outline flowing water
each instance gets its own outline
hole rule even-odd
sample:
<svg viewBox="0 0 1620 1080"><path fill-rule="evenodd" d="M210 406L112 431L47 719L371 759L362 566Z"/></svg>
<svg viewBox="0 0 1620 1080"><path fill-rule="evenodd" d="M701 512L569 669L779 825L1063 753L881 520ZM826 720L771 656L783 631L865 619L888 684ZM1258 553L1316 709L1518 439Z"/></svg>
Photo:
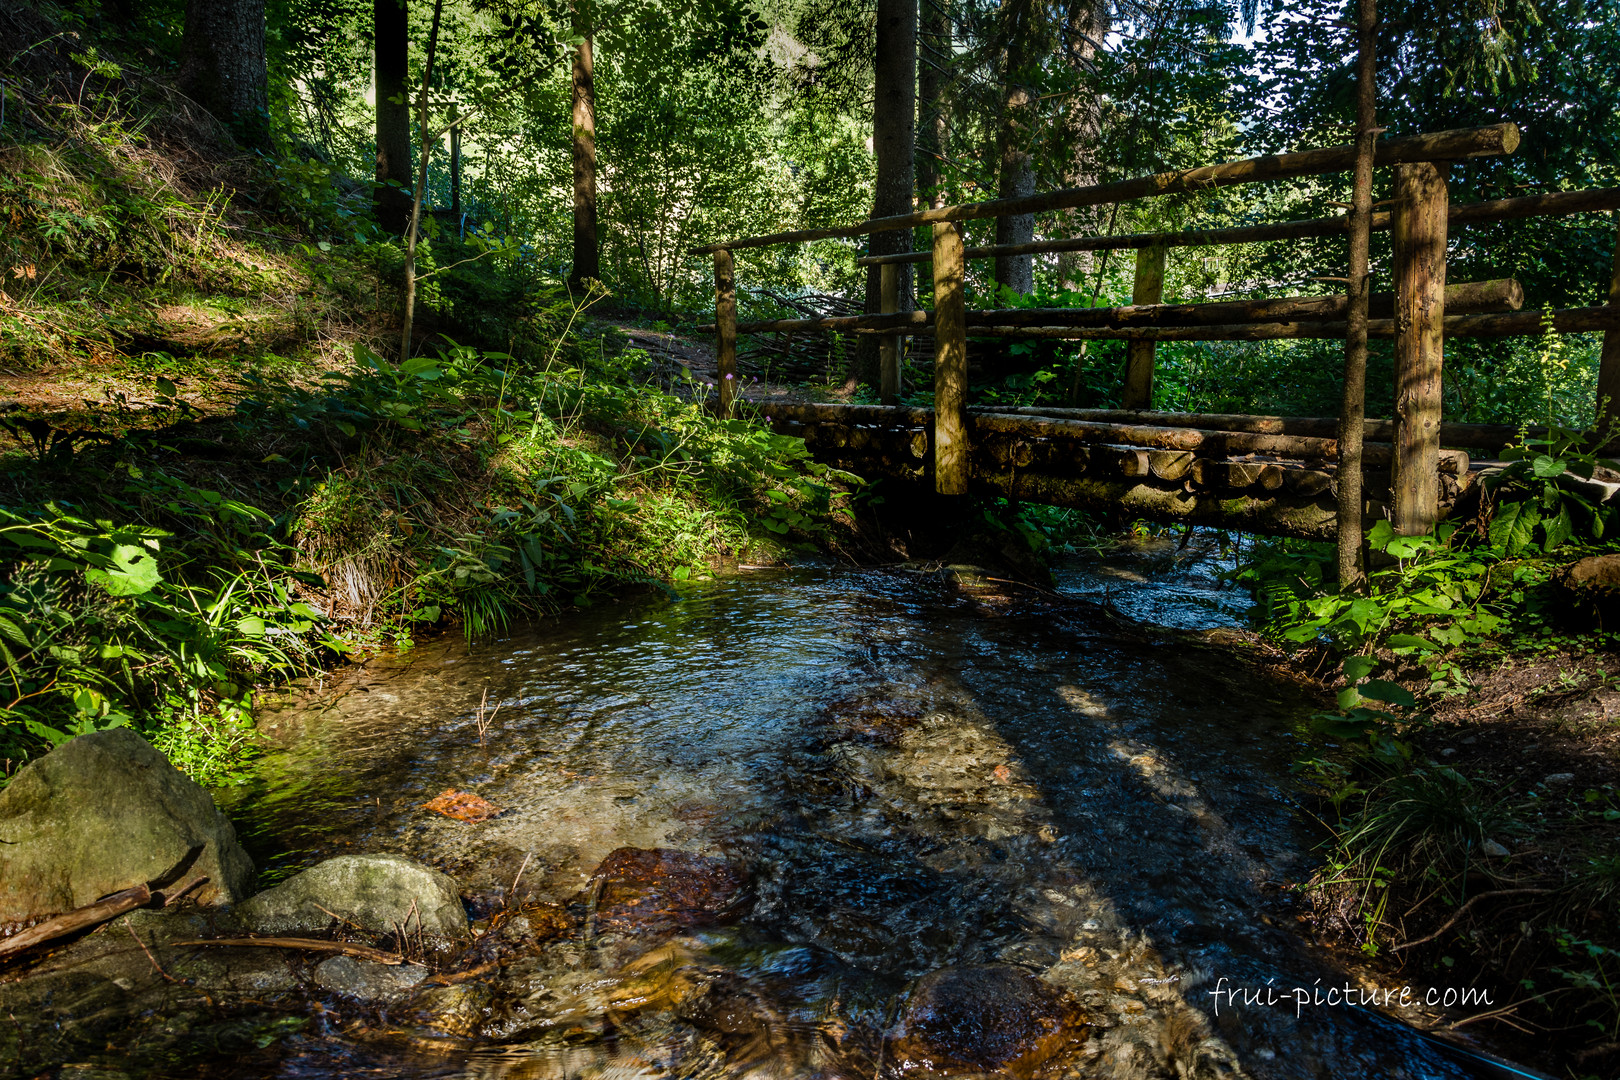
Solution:
<svg viewBox="0 0 1620 1080"><path fill-rule="evenodd" d="M1293 989L1366 984L1375 977L1336 968L1302 942L1289 885L1308 873L1317 837L1294 802L1289 770L1316 700L1194 633L1144 629L1102 608L1183 626L1231 623L1242 603L1160 557L1065 571L1061 597L1018 589L973 596L922 573L815 567L747 572L689 588L680 600L628 599L487 644L436 643L352 670L262 719L281 747L265 759L253 796L233 810L260 864L282 874L335 854L396 851L452 873L504 948L487 974L441 991L437 1014L401 1007L346 1020L340 1007L253 1057L258 1074L494 1077L925 1076L923 1052L895 1032L923 1028L916 979L944 968L962 973L937 1007L967 1011L930 1030L971 1061L994 1055L1023 1010L1048 1011L1048 1053L1002 1054L1011 1075L1107 1077L1460 1077L1472 1075L1411 1029L1370 1009L1296 1003ZM740 889L706 920L612 919L592 871L620 848L684 851ZM469 825L421 808L445 788L475 793L504 812ZM1064 1006L1007 1000L1008 965L1065 991ZM1221 990L1271 988L1273 1006L1235 1004Z"/></svg>

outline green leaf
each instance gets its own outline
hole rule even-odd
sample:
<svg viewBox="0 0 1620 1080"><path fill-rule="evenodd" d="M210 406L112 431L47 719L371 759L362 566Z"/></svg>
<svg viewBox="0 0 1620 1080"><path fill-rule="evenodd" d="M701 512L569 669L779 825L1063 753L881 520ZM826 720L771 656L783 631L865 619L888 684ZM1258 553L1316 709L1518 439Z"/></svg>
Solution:
<svg viewBox="0 0 1620 1080"><path fill-rule="evenodd" d="M1417 703L1415 696L1409 691L1395 683L1383 680L1370 680L1357 688L1363 697L1374 700L1409 708L1415 707Z"/></svg>
<svg viewBox="0 0 1620 1080"><path fill-rule="evenodd" d="M1356 687L1352 686L1339 691L1337 698L1338 705L1342 709L1351 709L1360 701L1360 694Z"/></svg>
<svg viewBox="0 0 1620 1080"><path fill-rule="evenodd" d="M1535 476L1542 479L1551 479L1565 472L1568 467L1564 461L1542 454L1535 457L1532 463L1532 470Z"/></svg>
<svg viewBox="0 0 1620 1080"><path fill-rule="evenodd" d="M1427 638L1409 634L1394 634L1389 637L1386 642L1390 647L1397 649L1411 648L1426 651L1438 651L1441 647Z"/></svg>
<svg viewBox="0 0 1620 1080"><path fill-rule="evenodd" d="M1353 684L1360 682L1378 666L1378 661L1375 657L1360 655L1354 655L1347 658L1344 662L1342 668L1345 677L1348 683Z"/></svg>
<svg viewBox="0 0 1620 1080"><path fill-rule="evenodd" d="M266 625L263 619L255 616L248 616L237 620L236 629L248 637L259 638L264 636L266 631Z"/></svg>
<svg viewBox="0 0 1620 1080"><path fill-rule="evenodd" d="M161 580L156 557L143 546L121 544L115 546L111 559L112 565L106 568L94 567L86 569L86 580L102 586L112 596L132 596L145 594L153 589Z"/></svg>
<svg viewBox="0 0 1620 1080"><path fill-rule="evenodd" d="M1391 524L1386 518L1378 521L1368 533L1367 542L1372 549L1380 551L1384 550L1395 535Z"/></svg>

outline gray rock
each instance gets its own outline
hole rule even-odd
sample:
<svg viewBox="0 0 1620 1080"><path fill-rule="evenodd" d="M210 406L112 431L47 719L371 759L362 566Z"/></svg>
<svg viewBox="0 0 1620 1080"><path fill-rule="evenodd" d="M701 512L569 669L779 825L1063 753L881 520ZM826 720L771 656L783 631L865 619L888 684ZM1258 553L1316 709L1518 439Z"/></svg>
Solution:
<svg viewBox="0 0 1620 1080"><path fill-rule="evenodd" d="M469 922L454 879L420 863L395 855L346 855L327 860L238 906L236 914L250 928L263 933L311 932L333 925L335 915L369 932L388 933L403 925L414 935L419 925L423 935L440 939L466 936Z"/></svg>
<svg viewBox="0 0 1620 1080"><path fill-rule="evenodd" d="M22 769L0 795L0 916L0 923L40 918L90 903L105 895L162 878L180 868L193 848L203 849L183 876L207 875L208 881L189 895L204 904L234 903L250 893L255 872L233 829L206 790L171 765L165 757L131 729L116 728L75 737Z"/></svg>
<svg viewBox="0 0 1620 1080"><path fill-rule="evenodd" d="M339 955L325 960L316 967L313 974L317 986L364 1001L393 1001L405 996L429 975L427 967L415 964L390 965Z"/></svg>

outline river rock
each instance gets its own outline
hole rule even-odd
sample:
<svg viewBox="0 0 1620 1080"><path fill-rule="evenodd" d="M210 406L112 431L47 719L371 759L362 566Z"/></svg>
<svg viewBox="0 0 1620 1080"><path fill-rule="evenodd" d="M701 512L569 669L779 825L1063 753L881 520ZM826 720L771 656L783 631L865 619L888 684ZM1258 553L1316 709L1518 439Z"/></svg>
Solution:
<svg viewBox="0 0 1620 1080"><path fill-rule="evenodd" d="M1583 558L1565 568L1554 581L1568 602L1568 614L1583 624L1595 624L1599 629L1612 630L1620 627L1620 554L1609 554Z"/></svg>
<svg viewBox="0 0 1620 1080"><path fill-rule="evenodd" d="M749 899L747 875L723 860L672 849L642 849L625 847L611 852L592 875L601 883L597 903L597 919L602 924L625 930L723 925L742 917Z"/></svg>
<svg viewBox="0 0 1620 1080"><path fill-rule="evenodd" d="M936 970L917 981L885 1053L897 1073L908 1075L947 1075L963 1072L995 1072L1024 1080L1043 1075L1043 1067L1062 1065L1061 1057L1084 1040L1086 1020L1077 1003L1063 990L1011 965L989 965Z"/></svg>
<svg viewBox="0 0 1620 1080"><path fill-rule="evenodd" d="M252 929L264 933L296 933L316 931L333 925L337 916L373 933L389 933L404 925L414 936L419 922L421 933L430 938L459 938L468 934L469 923L454 880L437 870L398 855L346 855L329 859L238 906L236 915Z"/></svg>
<svg viewBox="0 0 1620 1080"><path fill-rule="evenodd" d="M325 989L364 1001L392 1001L404 997L424 980L429 973L426 967L416 964L389 965L373 961L365 961L339 954L321 962L313 971L315 983Z"/></svg>
<svg viewBox="0 0 1620 1080"><path fill-rule="evenodd" d="M79 735L21 769L0 795L0 923L31 920L66 911L141 883L171 884L202 874L209 880L188 895L202 904L234 903L250 893L255 871L229 823L206 790L177 769L142 737L125 727Z"/></svg>

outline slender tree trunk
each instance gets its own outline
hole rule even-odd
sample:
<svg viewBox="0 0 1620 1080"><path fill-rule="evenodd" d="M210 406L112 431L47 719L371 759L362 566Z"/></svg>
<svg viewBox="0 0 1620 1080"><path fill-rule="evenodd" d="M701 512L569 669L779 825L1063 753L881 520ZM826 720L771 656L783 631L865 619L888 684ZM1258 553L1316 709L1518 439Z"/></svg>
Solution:
<svg viewBox="0 0 1620 1080"><path fill-rule="evenodd" d="M435 0L434 8L419 99L418 114L420 137L420 158L406 232L406 254L404 272L402 335L400 359L403 363L411 357L416 281L416 261L419 227L431 151L438 141L430 130L428 108L430 86L443 4L443 0Z"/></svg>
<svg viewBox="0 0 1620 1080"><path fill-rule="evenodd" d="M408 96L408 13L405 0L374 0L374 47L376 114L376 182L374 209L379 223L389 234L404 234L411 208L411 177L410 122Z"/></svg>
<svg viewBox="0 0 1620 1080"><path fill-rule="evenodd" d="M944 0L920 0L920 12L918 42L918 72L917 194L935 208L946 205L942 162L948 147L949 116L946 94L949 81L947 66L952 54L952 36L950 23L943 7Z"/></svg>
<svg viewBox="0 0 1620 1080"><path fill-rule="evenodd" d="M580 288L586 280L599 280L600 276L596 173L597 169L593 61L593 39L587 28L575 25L575 34L583 39L574 55L572 71L573 243L573 259L569 282L572 287Z"/></svg>
<svg viewBox="0 0 1620 1080"><path fill-rule="evenodd" d="M1337 569L1340 590L1360 589L1365 579L1361 562L1362 534L1362 481L1368 322L1370 287L1369 258L1376 105L1376 0L1358 0L1358 71L1357 154L1354 174L1350 228L1347 328L1343 398L1339 430L1339 466L1337 476Z"/></svg>
<svg viewBox="0 0 1620 1080"><path fill-rule="evenodd" d="M915 177L915 139L918 0L878 0L877 7L873 133L876 170L873 217L911 213L914 209ZM880 381L878 339L866 335L856 344L856 378L875 387ZM893 254L911 250L911 230L895 230L871 234L870 254ZM879 267L870 266L867 274L865 311L876 314L881 308L881 283ZM913 310L911 267L906 265L898 282L901 310Z"/></svg>
<svg viewBox="0 0 1620 1080"><path fill-rule="evenodd" d="M1028 74L1032 12L1028 0L1005 0L1002 11L1003 57L1002 69L1003 95L997 133L998 177L998 198L1029 196L1035 192L1034 168L1029 145L1033 96L1025 79ZM997 257L994 270L997 282L1023 295L1033 291L1033 257L1026 255ZM996 219L996 244L1031 243L1034 236L1034 214L1017 214Z"/></svg>
<svg viewBox="0 0 1620 1080"><path fill-rule="evenodd" d="M267 148L269 140L264 0L187 0L182 45L182 57L178 80L183 93L230 126L245 145Z"/></svg>
<svg viewBox="0 0 1620 1080"><path fill-rule="evenodd" d="M1068 107L1068 123L1075 145L1064 174L1065 185L1072 187L1084 187L1098 183L1096 151L1101 129L1101 98L1091 93L1083 92L1071 96ZM1090 71L1099 43L1105 39L1109 29L1109 12L1106 0L1090 0L1073 6L1066 23L1069 38L1064 55L1082 79ZM1076 292L1083 291L1094 267L1095 255L1091 252L1071 252L1058 254L1059 287ZM1096 207L1064 212L1069 235L1078 236L1098 233L1101 219Z"/></svg>

